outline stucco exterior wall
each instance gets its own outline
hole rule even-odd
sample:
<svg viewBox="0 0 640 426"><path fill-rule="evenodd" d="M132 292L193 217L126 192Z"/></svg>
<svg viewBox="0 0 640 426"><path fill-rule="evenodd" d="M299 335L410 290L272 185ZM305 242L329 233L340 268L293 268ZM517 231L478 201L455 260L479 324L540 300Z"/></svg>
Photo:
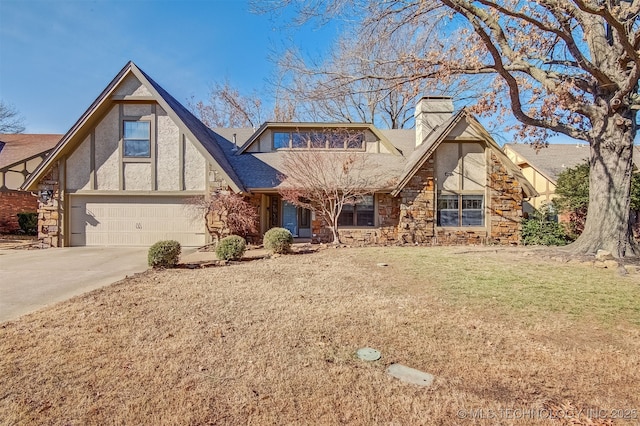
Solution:
<svg viewBox="0 0 640 426"><path fill-rule="evenodd" d="M253 152L268 152L272 151L273 146L272 135L272 131L268 129L261 135L258 144L253 144L252 148L254 148Z"/></svg>
<svg viewBox="0 0 640 426"><path fill-rule="evenodd" d="M540 195L531 199L529 203L537 209L541 208L545 204L549 204L555 196L555 191L556 185L549 180L544 176L533 168L529 166L522 167L522 169L525 176L530 183L532 183L535 189Z"/></svg>
<svg viewBox="0 0 640 426"><path fill-rule="evenodd" d="M128 75L120 85L114 92L114 95L119 96L151 96L151 94L146 87L142 85L138 79L132 75Z"/></svg>
<svg viewBox="0 0 640 426"><path fill-rule="evenodd" d="M152 119L153 109L153 104L136 104L126 103L122 105L123 116L128 117L147 119Z"/></svg>
<svg viewBox="0 0 640 426"><path fill-rule="evenodd" d="M91 153L90 135L71 153L67 160L67 167L73 172L66 175L66 185L68 190L85 190L92 189L90 186L91 161L90 157Z"/></svg>
<svg viewBox="0 0 640 426"><path fill-rule="evenodd" d="M152 175L150 163L137 163L124 163L124 190L139 190L150 191L153 189L151 179Z"/></svg>
<svg viewBox="0 0 640 426"><path fill-rule="evenodd" d="M185 146L184 161L184 182L186 190L204 190L206 187L206 160L195 147L191 141L187 138Z"/></svg>
<svg viewBox="0 0 640 426"><path fill-rule="evenodd" d="M173 121L159 105L156 109L157 125L157 150L156 161L159 166L157 169L157 188L161 191L173 191L181 189L180 163L180 152L182 143L178 126Z"/></svg>
<svg viewBox="0 0 640 426"><path fill-rule="evenodd" d="M95 128L95 145L96 189L101 190L119 190L120 162L119 145L120 133L119 108L116 104ZM68 174L75 174L76 170L69 168Z"/></svg>
<svg viewBox="0 0 640 426"><path fill-rule="evenodd" d="M12 168L2 173L3 183L3 187L6 187L8 189L16 190L24 183L25 179L25 175L23 171L16 168Z"/></svg>
<svg viewBox="0 0 640 426"><path fill-rule="evenodd" d="M527 201L528 205L536 209L540 209L543 205L551 202L555 196L556 185L550 180L530 165L528 164L527 160L522 157L516 152L509 147L505 147L505 152L511 161L520 166L522 172L525 178L532 184L539 195Z"/></svg>
<svg viewBox="0 0 640 426"><path fill-rule="evenodd" d="M13 190L19 190L21 186L25 181L29 174L33 172L40 164L46 156L46 152L33 157L8 166L0 170L0 191Z"/></svg>

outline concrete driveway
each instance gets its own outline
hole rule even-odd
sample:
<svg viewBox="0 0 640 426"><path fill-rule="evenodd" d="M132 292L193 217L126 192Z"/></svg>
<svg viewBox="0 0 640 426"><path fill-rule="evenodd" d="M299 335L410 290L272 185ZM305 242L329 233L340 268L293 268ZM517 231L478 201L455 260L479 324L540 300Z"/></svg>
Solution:
<svg viewBox="0 0 640 426"><path fill-rule="evenodd" d="M147 270L147 248L74 247L75 248L56 248L40 250L0 250L0 322L10 320L43 307L115 282L135 273Z"/></svg>

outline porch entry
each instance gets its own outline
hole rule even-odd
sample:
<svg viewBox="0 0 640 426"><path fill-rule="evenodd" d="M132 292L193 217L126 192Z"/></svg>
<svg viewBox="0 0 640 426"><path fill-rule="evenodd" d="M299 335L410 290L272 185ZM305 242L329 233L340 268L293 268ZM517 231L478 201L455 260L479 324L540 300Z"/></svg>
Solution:
<svg viewBox="0 0 640 426"><path fill-rule="evenodd" d="M309 210L298 207L286 201L282 201L282 227L288 229L294 237L305 238L311 238L311 215Z"/></svg>

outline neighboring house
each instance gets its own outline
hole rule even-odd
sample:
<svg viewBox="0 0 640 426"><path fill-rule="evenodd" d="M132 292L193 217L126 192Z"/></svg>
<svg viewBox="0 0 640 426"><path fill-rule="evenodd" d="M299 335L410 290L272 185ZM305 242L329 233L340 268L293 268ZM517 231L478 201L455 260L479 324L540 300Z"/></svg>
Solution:
<svg viewBox="0 0 640 426"><path fill-rule="evenodd" d="M20 229L18 222L17 214L24 212L36 212L38 208L38 199L29 192L20 190L29 174L37 168L63 135L47 134L0 134L0 233L7 233L14 232Z"/></svg>
<svg viewBox="0 0 640 426"><path fill-rule="evenodd" d="M523 174L536 190L539 195L530 199L524 206L525 213L529 213L545 204L549 204L555 196L555 190L559 174L567 169L588 161L590 153L589 145L584 143L575 144L551 144L538 150L527 144L505 144L503 148L508 157L521 168Z"/></svg>
<svg viewBox="0 0 640 426"><path fill-rule="evenodd" d="M356 205L347 207L340 218L340 233L344 242L355 244L419 243L423 244L518 243L523 200L538 194L475 118L465 109L454 114L451 98L422 98L416 110L416 130L379 130L371 124L353 123L265 123L258 129L209 129L131 61L124 67L71 129L43 164L31 176L23 188L40 193L39 237L43 243L50 246L87 245L149 245L161 239L176 239L186 246L199 246L209 241L201 211L194 207L194 198L206 196L216 190L227 190L245 195L258 210L260 235L273 226L285 226L297 236L320 241L328 239L327 227L313 213L282 201L279 192L283 151L312 149L333 152L351 152L369 157L395 184L382 187ZM337 129L347 129L358 137L342 142L332 137Z"/></svg>

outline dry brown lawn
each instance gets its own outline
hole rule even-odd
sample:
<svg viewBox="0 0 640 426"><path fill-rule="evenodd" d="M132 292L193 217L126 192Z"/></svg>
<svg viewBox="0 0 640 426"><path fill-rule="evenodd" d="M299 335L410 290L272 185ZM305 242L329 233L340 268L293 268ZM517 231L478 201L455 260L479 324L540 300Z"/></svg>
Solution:
<svg viewBox="0 0 640 426"><path fill-rule="evenodd" d="M0 424L156 424L446 424L608 424L610 417L627 417L612 423L629 425L640 423L640 279L636 276L619 277L613 271L542 260L516 249L404 248L330 249L312 254L294 255L197 270L150 271L13 321L0 324ZM387 375L384 368L395 361L436 375L431 389L405 384ZM356 349L367 346L382 351L382 359L369 363L356 359Z"/></svg>

